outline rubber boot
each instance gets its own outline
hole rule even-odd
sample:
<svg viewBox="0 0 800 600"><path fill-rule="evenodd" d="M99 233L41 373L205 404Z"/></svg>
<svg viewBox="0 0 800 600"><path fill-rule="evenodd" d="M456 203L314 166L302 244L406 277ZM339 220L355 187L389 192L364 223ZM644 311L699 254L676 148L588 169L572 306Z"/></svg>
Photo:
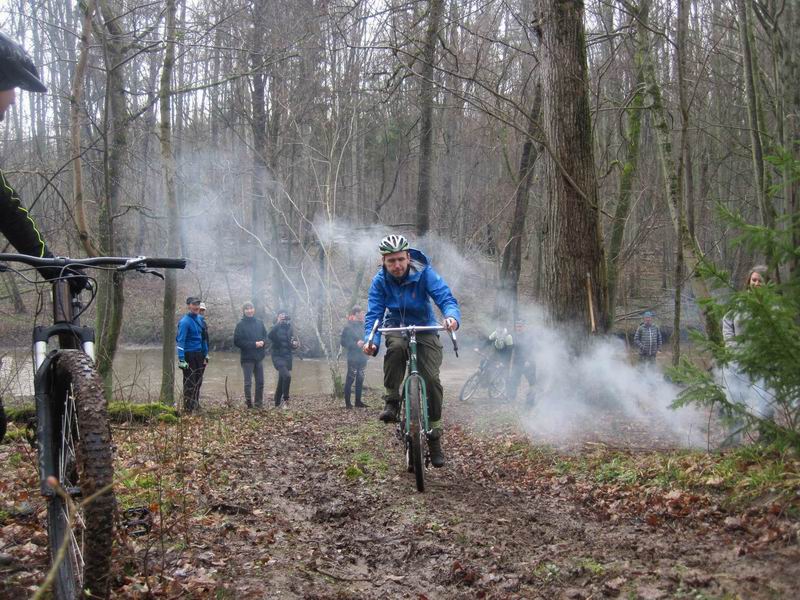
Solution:
<svg viewBox="0 0 800 600"><path fill-rule="evenodd" d="M445 457L441 445L441 438L442 430L437 428L432 430L428 437L428 445L431 463L436 468L440 468L444 466L445 462Z"/></svg>
<svg viewBox="0 0 800 600"><path fill-rule="evenodd" d="M399 421L399 405L397 401L390 400L386 400L384 408L379 417L380 420L386 423L393 423Z"/></svg>

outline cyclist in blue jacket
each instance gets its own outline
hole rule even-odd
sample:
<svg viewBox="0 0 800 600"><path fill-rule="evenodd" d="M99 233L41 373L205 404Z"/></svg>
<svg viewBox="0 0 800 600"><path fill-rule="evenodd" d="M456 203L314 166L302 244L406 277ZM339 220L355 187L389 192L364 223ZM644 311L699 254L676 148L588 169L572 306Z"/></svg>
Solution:
<svg viewBox="0 0 800 600"><path fill-rule="evenodd" d="M201 299L191 296L186 299L187 312L181 319L178 324L176 339L179 367L183 372L183 391L184 411L189 413L199 410L199 395L208 349L208 345L204 336L202 319L199 315Z"/></svg>
<svg viewBox="0 0 800 600"><path fill-rule="evenodd" d="M368 308L365 319L365 343L376 320L382 320L383 327L395 327L413 325L428 326L437 324L431 301L439 308L444 317L443 326L452 331L458 329L461 318L458 302L441 276L430 266L427 258L421 251L411 248L404 236L392 234L384 238L379 245L383 265L372 281L368 297ZM429 438L429 448L433 467L444 466L444 455L441 447L443 390L439 375L442 358L442 345L437 333L417 333L418 368L426 383L429 416L432 432ZM408 337L387 333L384 365L385 407L379 418L386 423L397 422L399 414L400 388L405 376L408 347ZM372 343L364 345L363 352L374 357L380 344L380 335L377 331Z"/></svg>

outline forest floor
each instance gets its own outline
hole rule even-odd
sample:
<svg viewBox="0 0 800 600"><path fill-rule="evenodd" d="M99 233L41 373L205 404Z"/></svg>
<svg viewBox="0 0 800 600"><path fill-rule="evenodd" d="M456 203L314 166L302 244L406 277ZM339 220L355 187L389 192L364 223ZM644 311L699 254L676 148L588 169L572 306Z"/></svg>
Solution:
<svg viewBox="0 0 800 600"><path fill-rule="evenodd" d="M115 425L117 495L121 513L114 556L114 596L128 598L444 598L795 598L800 571L799 482L797 459L772 457L771 482L758 451L712 454L667 448L643 450L634 426L618 441L602 435L576 441L567 449L532 443L509 415L509 406L480 403L463 412L452 402L447 406L446 467L427 470L427 491L418 494L392 427L377 421L379 400L370 394L368 409L347 410L325 397L297 397L289 408L249 411L219 407L170 423ZM0 598L28 597L43 580L47 561L44 502L36 493L35 455L23 439L13 439L0 447ZM153 519L146 528L132 525L121 510L144 506ZM760 476L767 486L752 487Z"/></svg>

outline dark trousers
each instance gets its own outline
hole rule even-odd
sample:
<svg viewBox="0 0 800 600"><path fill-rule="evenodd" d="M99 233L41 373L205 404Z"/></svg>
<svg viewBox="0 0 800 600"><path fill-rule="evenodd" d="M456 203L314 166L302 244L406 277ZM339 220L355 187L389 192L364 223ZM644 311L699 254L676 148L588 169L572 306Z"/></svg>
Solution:
<svg viewBox="0 0 800 600"><path fill-rule="evenodd" d="M244 391L246 403L248 408L253 406L252 389L252 379L255 378L255 407L263 407L264 374L262 360L256 361L245 361L241 363L244 380Z"/></svg>
<svg viewBox="0 0 800 600"><path fill-rule="evenodd" d="M289 392L291 381L292 358L280 357L273 356L272 360L273 364L278 373L278 379L274 396L274 402L275 406L279 406L281 402L289 400Z"/></svg>
<svg viewBox="0 0 800 600"><path fill-rule="evenodd" d="M204 369L204 357L202 352L185 352L185 360L188 364L187 368L183 370L183 406L185 413L193 412L200 409L199 398L200 388L202 384L203 373Z"/></svg>
<svg viewBox="0 0 800 600"><path fill-rule="evenodd" d="M536 368L534 363L525 361L524 363L512 364L509 377L507 383L507 387L506 391L510 400L514 400L517 396L519 385L523 376L527 380L529 388L526 397L526 403L531 406L535 400L535 396Z"/></svg>
<svg viewBox="0 0 800 600"><path fill-rule="evenodd" d="M360 404L362 395L363 383L365 374L364 370L366 365L362 362L348 361L347 366L347 373L344 386L344 394L346 406L351 406L350 400L353 383L355 383L355 400L356 404Z"/></svg>
<svg viewBox="0 0 800 600"><path fill-rule="evenodd" d="M442 345L438 335L429 333L417 334L417 367L426 384L429 420L435 424L441 419L442 411L443 390L439 375L443 357ZM384 400L388 402L399 402L401 395L401 386L405 378L408 353L408 338L394 335L386 335L386 342L387 349L384 360L384 379L385 393Z"/></svg>

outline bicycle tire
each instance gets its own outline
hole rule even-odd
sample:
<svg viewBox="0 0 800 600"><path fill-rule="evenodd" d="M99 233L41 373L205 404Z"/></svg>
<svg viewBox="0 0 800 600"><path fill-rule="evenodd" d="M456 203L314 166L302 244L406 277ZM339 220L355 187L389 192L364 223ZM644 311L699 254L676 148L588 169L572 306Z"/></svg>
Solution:
<svg viewBox="0 0 800 600"><path fill-rule="evenodd" d="M407 430L406 425L406 399L401 400L399 412L400 418L398 425L398 438L403 441L404 447L406 466L407 473L414 473L414 467L411 450L411 445L409 436L405 434Z"/></svg>
<svg viewBox="0 0 800 600"><path fill-rule="evenodd" d="M475 393L479 389L481 380L482 372L478 371L468 378L462 387L459 397L460 401L465 402L469 400Z"/></svg>
<svg viewBox="0 0 800 600"><path fill-rule="evenodd" d="M488 394L491 399L496 400L503 399L506 394L506 379L502 369L495 368L491 374L488 386Z"/></svg>
<svg viewBox="0 0 800 600"><path fill-rule="evenodd" d="M424 450L425 432L422 423L423 422L421 387L418 377L412 377L408 385L408 396L407 400L410 404L410 419L408 431L410 446L410 456L414 471L417 490L424 493L425 487L425 473Z"/></svg>
<svg viewBox="0 0 800 600"><path fill-rule="evenodd" d="M66 536L70 537L64 558L58 566L53 592L58 600L73 600L77 598L107 598L109 594L113 525L116 502L111 485L113 478L113 459L109 421L101 381L90 358L79 350L61 350L53 359L48 393L53 436L40 451L52 453L57 471L54 475L63 489L74 496L77 512L70 532L67 502L56 493L48 501L47 514L51 564L55 561L59 549ZM107 490L85 505L78 504L106 486Z"/></svg>

